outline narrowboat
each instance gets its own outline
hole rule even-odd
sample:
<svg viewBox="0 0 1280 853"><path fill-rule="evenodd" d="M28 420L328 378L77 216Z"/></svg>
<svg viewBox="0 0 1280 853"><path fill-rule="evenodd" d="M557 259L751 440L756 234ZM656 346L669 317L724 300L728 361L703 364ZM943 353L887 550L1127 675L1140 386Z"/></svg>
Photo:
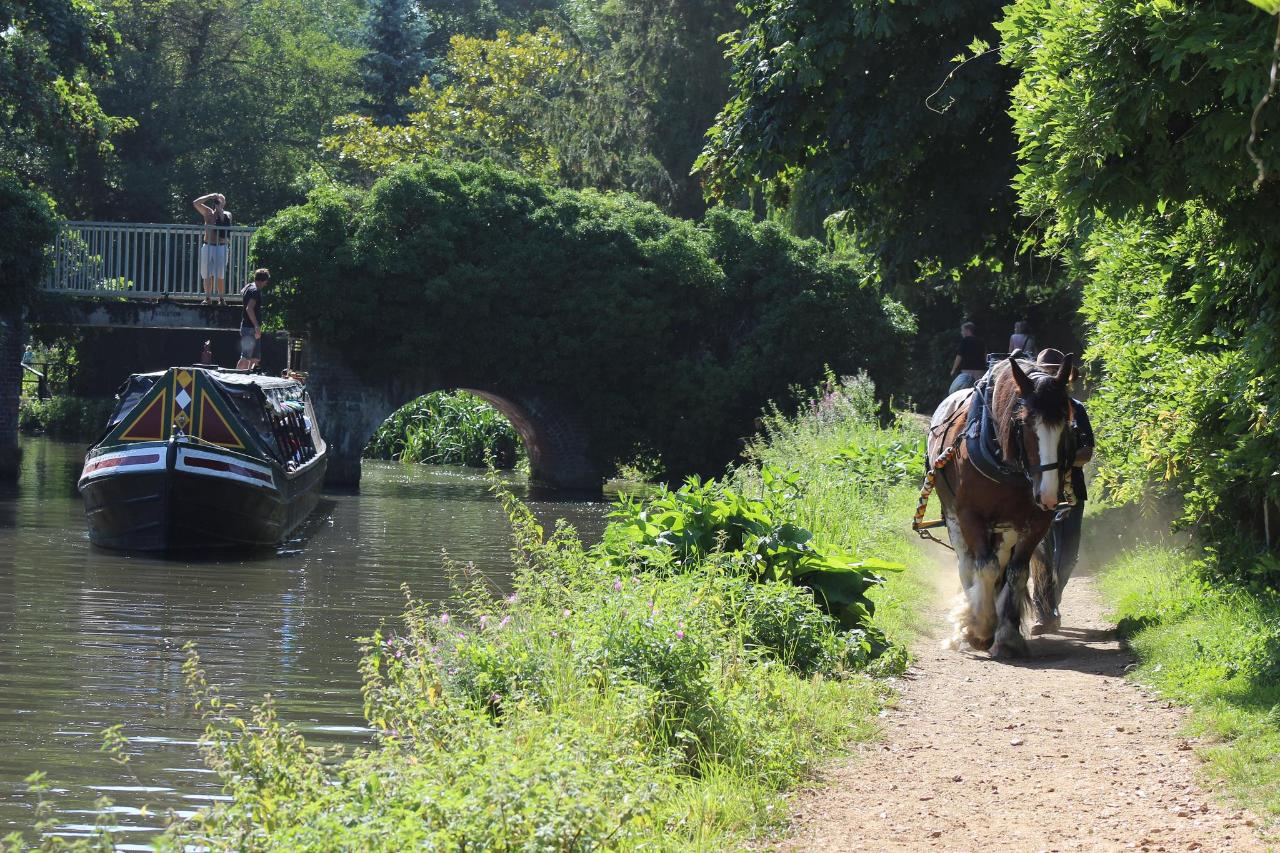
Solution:
<svg viewBox="0 0 1280 853"><path fill-rule="evenodd" d="M297 379L202 367L174 367L163 371L133 375L121 386L117 404L101 439L88 450L78 487L84 499L91 543L102 547L136 551L176 551L280 545L313 510L318 502L326 468L326 450L305 385Z"/></svg>

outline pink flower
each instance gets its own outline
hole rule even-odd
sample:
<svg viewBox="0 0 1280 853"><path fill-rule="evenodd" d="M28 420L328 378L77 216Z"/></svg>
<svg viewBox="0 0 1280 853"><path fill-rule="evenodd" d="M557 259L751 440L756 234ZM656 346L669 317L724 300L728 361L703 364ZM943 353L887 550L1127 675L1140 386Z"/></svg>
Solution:
<svg viewBox="0 0 1280 853"><path fill-rule="evenodd" d="M449 613L445 612L440 614L439 620L442 625L448 625L450 621Z"/></svg>
<svg viewBox="0 0 1280 853"><path fill-rule="evenodd" d="M503 628L509 624L511 620L511 616L504 616L498 625L499 629Z"/></svg>
<svg viewBox="0 0 1280 853"><path fill-rule="evenodd" d="M616 593L622 591L622 583L621 579L615 579L615 580L612 586L614 592Z"/></svg>
<svg viewBox="0 0 1280 853"><path fill-rule="evenodd" d="M562 615L565 619L566 618L570 617L571 613L571 611L567 608L563 610Z"/></svg>
<svg viewBox="0 0 1280 853"><path fill-rule="evenodd" d="M685 624L682 619L678 624L678 629L676 632L676 638L679 640L683 640L685 636L684 627L685 629Z"/></svg>

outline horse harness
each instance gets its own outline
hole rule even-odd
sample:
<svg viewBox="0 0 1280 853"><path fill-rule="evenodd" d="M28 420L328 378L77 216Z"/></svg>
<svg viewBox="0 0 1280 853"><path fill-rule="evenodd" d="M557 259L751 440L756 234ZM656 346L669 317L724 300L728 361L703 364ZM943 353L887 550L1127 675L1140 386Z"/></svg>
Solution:
<svg viewBox="0 0 1280 853"><path fill-rule="evenodd" d="M1014 459L1005 461L997 439L992 402L994 386L993 373L991 369L973 386L968 407L959 409L944 423L934 428L936 434L945 434L962 412L967 412L966 425L951 445L944 449L933 463L926 462L926 474L911 528L923 539L931 540L953 550L952 546L934 536L930 530L945 526L945 520L924 521L928 501L935 488L937 476L953 460L963 440L970 461L981 474L994 482L1007 483L1020 475L1033 484L1035 475L1051 470L1069 471L1075 453L1074 416L1064 431L1059 447L1059 458L1051 462L1033 465L1027 458L1023 434L1026 424L1021 412L1026 410L1025 398L1020 398L1012 419ZM1060 478L1064 500L1059 502L1055 510L1055 521L1061 518L1075 503L1070 476Z"/></svg>

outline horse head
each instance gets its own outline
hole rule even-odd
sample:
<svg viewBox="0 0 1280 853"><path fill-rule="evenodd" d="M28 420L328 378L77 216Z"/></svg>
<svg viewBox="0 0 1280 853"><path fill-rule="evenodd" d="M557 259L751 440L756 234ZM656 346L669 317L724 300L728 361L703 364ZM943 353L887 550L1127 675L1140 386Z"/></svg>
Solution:
<svg viewBox="0 0 1280 853"><path fill-rule="evenodd" d="M1043 510L1052 511L1058 502L1060 472L1069 469L1072 462L1070 443L1071 431L1067 428L1073 418L1069 387L1074 355L1068 353L1054 374L1035 369L1028 372L1012 357L1007 359L1018 396L1015 407L1009 404L1009 414L1006 419L1010 432L1006 439L1009 449L1021 460L1031 485L1035 501Z"/></svg>

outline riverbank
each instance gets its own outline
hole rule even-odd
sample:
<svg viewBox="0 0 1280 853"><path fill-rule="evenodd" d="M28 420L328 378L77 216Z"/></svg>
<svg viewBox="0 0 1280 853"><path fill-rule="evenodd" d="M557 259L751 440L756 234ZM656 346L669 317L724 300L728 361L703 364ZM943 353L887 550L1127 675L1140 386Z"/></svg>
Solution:
<svg viewBox="0 0 1280 853"><path fill-rule="evenodd" d="M113 410L115 403L114 399L106 399L59 396L44 400L24 395L19 402L19 431L28 434L41 434L58 439L89 442L100 436Z"/></svg>
<svg viewBox="0 0 1280 853"><path fill-rule="evenodd" d="M1271 823L1280 817L1280 599L1274 591L1250 590L1211 580L1212 556L1190 548L1144 547L1118 557L1103 572L1100 583L1123 636L1141 662L1132 677L1166 697L1191 709L1185 731L1202 742L1196 752L1205 760L1208 775L1221 782L1232 799Z"/></svg>
<svg viewBox="0 0 1280 853"><path fill-rule="evenodd" d="M395 849L434 844L483 848L535 844L560 850L635 845L719 850L782 827L788 817L783 795L820 760L872 735L888 689L865 670L899 671L906 659L892 644L867 667L867 659L909 633L922 587L913 572L886 572L884 563L915 558L901 533L919 468L914 432L876 427L866 387L850 386L827 395L801 420L769 419L768 436L750 448L755 461L724 481L667 495L684 513L667 531L684 537L700 524L710 536L675 547L630 535L655 519L623 506L600 548L584 549L570 529L544 532L514 501L509 501L518 546L516 580L502 595L456 566L458 592L449 608L411 600L407 611L366 643L362 663L368 720L378 735L372 747L336 762L307 746L298 732L278 722L270 703L253 711L231 708L216 696L194 656L187 670L202 709L212 714L208 757L232 799L173 829L161 846L345 847L352 849ZM851 580L845 587L829 586L828 605L859 630L840 631L806 588L780 579L824 567ZM874 590L875 617L867 623L856 587L875 571L888 579ZM772 532L768 535L732 538L758 522ZM870 565L845 564L846 553L874 560Z"/></svg>

